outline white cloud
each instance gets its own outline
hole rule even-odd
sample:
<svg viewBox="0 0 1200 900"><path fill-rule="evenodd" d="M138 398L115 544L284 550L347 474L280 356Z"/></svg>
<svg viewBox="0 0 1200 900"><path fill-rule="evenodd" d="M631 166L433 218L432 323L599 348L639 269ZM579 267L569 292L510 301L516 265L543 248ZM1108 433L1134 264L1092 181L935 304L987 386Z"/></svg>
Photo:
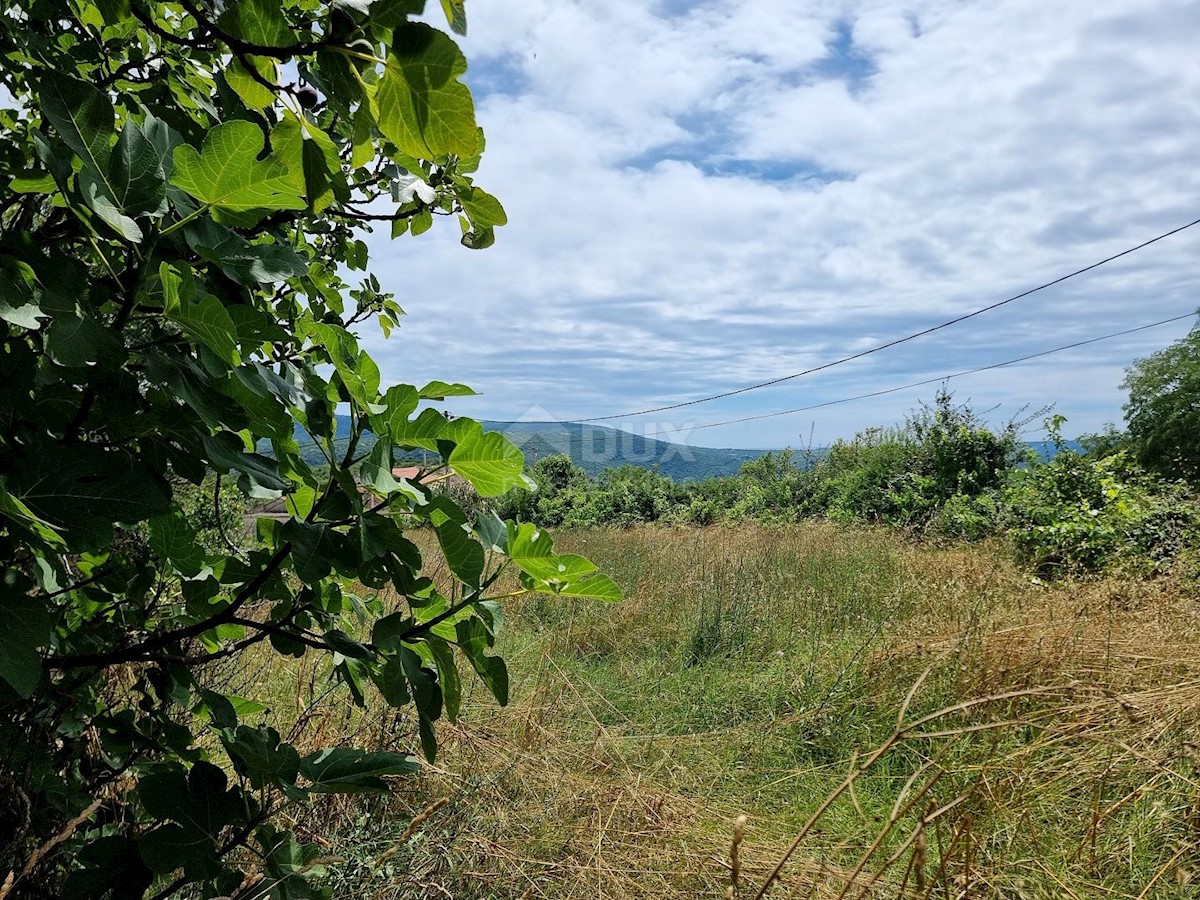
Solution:
<svg viewBox="0 0 1200 900"><path fill-rule="evenodd" d="M1192 36L1200 29L1200 6L1172 0L1131 5L1117 0L844 2L769 3L757 0L672 4L473 0L466 50L488 144L479 182L503 200L511 221L485 253L466 252L450 222L417 240L374 241L375 267L411 315L397 338L373 346L390 381L452 376L485 392L455 408L486 418L516 417L536 403L565 416L600 415L713 393L794 372L928 326L1089 263L1199 215L1200 66L1195 66ZM926 339L783 386L655 417L679 427L841 397L971 368L1187 311L1196 305L1196 235L1187 232L1078 280ZM1120 417L1122 367L1187 331L1185 323L964 380L962 392L1006 412L1054 401L1080 430ZM900 394L796 417L692 434L691 441L725 447L793 444L814 420L818 442L901 417L912 398Z"/></svg>

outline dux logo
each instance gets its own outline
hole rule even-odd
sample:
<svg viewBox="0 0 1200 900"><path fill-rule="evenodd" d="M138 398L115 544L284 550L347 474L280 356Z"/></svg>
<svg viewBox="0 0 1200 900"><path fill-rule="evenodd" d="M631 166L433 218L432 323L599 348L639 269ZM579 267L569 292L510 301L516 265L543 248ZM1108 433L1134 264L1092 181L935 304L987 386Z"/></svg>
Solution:
<svg viewBox="0 0 1200 900"><path fill-rule="evenodd" d="M694 428L693 424L657 423L641 422L618 427L566 421L554 415L542 406L534 405L500 430L522 449L530 463L550 455L562 454L569 456L579 464L588 469L622 464L659 465L675 458L689 463L695 459L686 442Z"/></svg>

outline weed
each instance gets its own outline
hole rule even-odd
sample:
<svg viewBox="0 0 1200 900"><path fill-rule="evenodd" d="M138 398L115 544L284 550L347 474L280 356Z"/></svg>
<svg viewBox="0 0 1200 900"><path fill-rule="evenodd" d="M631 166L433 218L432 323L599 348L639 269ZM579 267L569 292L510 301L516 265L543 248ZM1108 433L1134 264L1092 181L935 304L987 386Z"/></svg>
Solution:
<svg viewBox="0 0 1200 900"><path fill-rule="evenodd" d="M383 799L340 798L302 811L301 827L329 844L328 883L348 886L366 872L371 898L722 897L732 885L731 828L740 815L735 896L750 898L779 870L771 897L1186 897L1200 864L1196 735L1200 722L1200 615L1186 582L1171 579L1036 583L1010 562L1001 541L943 548L913 544L888 531L819 526L574 530L559 541L596 559L629 590L629 599L613 608L534 598L515 606L504 638L514 701L504 710L473 703L457 725L439 726L443 747L436 766ZM322 736L406 750L416 744L415 723L374 711L331 707L322 697L325 674L299 660L292 671L246 673L245 695L291 708Z"/></svg>

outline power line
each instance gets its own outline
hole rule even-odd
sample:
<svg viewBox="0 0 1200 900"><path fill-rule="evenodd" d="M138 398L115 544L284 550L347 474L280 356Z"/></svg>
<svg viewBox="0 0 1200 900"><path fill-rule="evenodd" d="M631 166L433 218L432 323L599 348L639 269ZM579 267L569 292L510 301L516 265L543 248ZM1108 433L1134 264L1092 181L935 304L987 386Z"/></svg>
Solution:
<svg viewBox="0 0 1200 900"><path fill-rule="evenodd" d="M948 380L1012 365L1056 353L1123 336L1187 319L1197 315L1193 312L1110 334L1073 343L1006 361L903 385L802 407L694 426L692 431L725 426L763 419L778 417L885 395L917 387L943 382ZM652 437L669 432L655 431L638 435L644 437Z"/></svg>
<svg viewBox="0 0 1200 900"><path fill-rule="evenodd" d="M905 343L952 326L1054 286L1145 248L1157 242L1200 224L1199 218L1194 220L1099 261L1002 300L909 335L885 343L799 372L751 385L703 397L625 413L569 419L577 423L597 422L639 416L682 408L725 398L768 387L835 367Z"/></svg>

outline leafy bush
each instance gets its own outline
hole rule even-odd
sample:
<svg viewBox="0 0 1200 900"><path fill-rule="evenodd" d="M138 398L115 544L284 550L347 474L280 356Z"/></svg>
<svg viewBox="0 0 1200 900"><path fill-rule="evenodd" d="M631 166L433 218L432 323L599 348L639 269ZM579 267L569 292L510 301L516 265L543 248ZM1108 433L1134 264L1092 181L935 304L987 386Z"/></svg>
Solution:
<svg viewBox="0 0 1200 900"><path fill-rule="evenodd" d="M204 551L210 553L224 553L232 547L240 550L246 542L245 527L245 516L248 506L246 499L238 489L231 489L216 475L206 478L200 486L185 482L176 486L175 497L183 517L194 529L197 542Z"/></svg>
<svg viewBox="0 0 1200 900"><path fill-rule="evenodd" d="M723 521L789 522L808 517L899 527L936 540L976 541L1007 530L1020 557L1044 575L1087 574L1118 566L1150 575L1164 570L1195 546L1196 503L1186 487L1147 474L1131 461L1128 437L1112 428L1080 439L1087 455L1073 452L1059 433L1065 420L1057 415L1046 420L1057 456L1048 462L1037 461L1018 437L1023 422L1011 422L999 431L986 428L968 405L957 405L945 389L908 417L903 427L866 429L849 441L838 441L822 456L806 452L801 465L791 450L772 452L745 464L736 476L677 485L656 473L629 466L604 472L594 481L564 456L546 458L530 470L540 493L510 492L496 507L503 515L522 514L544 522L577 526L626 526L652 522L704 526ZM706 621L697 626L704 645L713 623Z"/></svg>
<svg viewBox="0 0 1200 900"><path fill-rule="evenodd" d="M604 470L592 485L564 515L563 525L575 527L597 525L624 527L666 519L673 510L678 507L687 495L687 491L668 478L653 471L630 465Z"/></svg>
<svg viewBox="0 0 1200 900"><path fill-rule="evenodd" d="M907 429L919 447L920 473L929 480L926 493L939 501L944 502L955 496L976 497L999 486L1008 472L1018 462L1020 422L1011 421L999 434L985 427L968 404L955 405L951 394L943 388L936 394L934 406L923 406L908 419Z"/></svg>
<svg viewBox="0 0 1200 900"><path fill-rule="evenodd" d="M902 428L871 428L849 441L837 441L821 459L808 450L799 465L793 450L773 451L744 464L737 475L679 485L657 473L630 465L604 471L593 481L565 456L551 456L536 464L528 474L540 486L537 496L512 491L493 506L500 515L522 514L548 524L616 526L653 522L706 525L725 519L787 522L806 517L827 517L837 521L879 523L915 529L925 528L945 504L955 500L956 507L940 526L947 533L981 534L988 503L974 501L995 490L1018 458L1015 423L997 434L984 427L968 406L954 406L950 393L941 391L933 407L921 407ZM972 522L965 521L973 503Z"/></svg>
<svg viewBox="0 0 1200 900"><path fill-rule="evenodd" d="M1119 451L1131 449L1129 435L1125 432L1120 431L1111 423L1106 423L1100 432L1082 435L1078 438L1078 442L1084 454L1094 459L1098 459L1113 455Z"/></svg>
<svg viewBox="0 0 1200 900"><path fill-rule="evenodd" d="M730 516L736 519L751 518L763 521L795 521L807 506L806 496L811 480L809 474L797 466L794 452L790 448L775 452L768 452L758 459L743 464L735 481L737 496L730 508Z"/></svg>
<svg viewBox="0 0 1200 900"><path fill-rule="evenodd" d="M997 492L990 491L974 497L958 494L952 496L936 510L927 523L925 532L932 537L955 541L977 541L996 533L1000 527L1000 509L997 499Z"/></svg>
<svg viewBox="0 0 1200 900"><path fill-rule="evenodd" d="M813 470L814 509L840 521L865 521L915 529L925 528L953 500L957 509L950 516L968 511L962 503L982 497L999 486L1018 460L1018 423L1011 423L999 434L985 427L968 405L954 405L950 392L940 390L933 406L923 406L910 416L903 428L871 428L855 436L854 440L837 442ZM978 531L977 522L967 530Z"/></svg>
<svg viewBox="0 0 1200 900"><path fill-rule="evenodd" d="M906 496L911 494L911 488L902 484L916 474L918 448L910 435L899 429L869 428L848 441L839 440L830 449L827 456L819 462L815 470L816 487L814 491L815 511L823 512L836 521L862 521L880 523L898 524L912 518L912 511L905 512Z"/></svg>
<svg viewBox="0 0 1200 900"><path fill-rule="evenodd" d="M543 458L528 469L528 474L535 487L534 491L516 489L507 493L493 502L492 507L500 517L536 521L547 526L561 526L569 511L584 502L583 495L590 488L590 482L584 470L576 465L564 454L556 454Z"/></svg>
<svg viewBox="0 0 1200 900"><path fill-rule="evenodd" d="M1008 530L1019 558L1045 577L1099 574L1113 568L1127 568L1147 575L1167 570L1184 550L1196 542L1200 520L1194 498L1183 484L1165 482L1143 471L1123 450L1098 459L1064 449L1050 461L1016 473L1003 493Z"/></svg>

